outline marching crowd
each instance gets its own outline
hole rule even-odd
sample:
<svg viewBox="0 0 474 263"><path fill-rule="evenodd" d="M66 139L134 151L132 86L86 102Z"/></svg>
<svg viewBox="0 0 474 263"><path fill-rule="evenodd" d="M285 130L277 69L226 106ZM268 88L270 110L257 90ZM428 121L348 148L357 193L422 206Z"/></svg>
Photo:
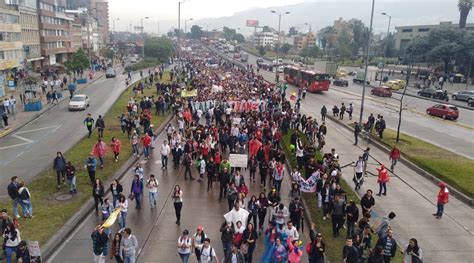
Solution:
<svg viewBox="0 0 474 263"><path fill-rule="evenodd" d="M185 228L177 240L177 248L181 261L185 263L193 256L201 263L214 262L300 262L305 252L310 262L325 262L328 247L317 225L311 225L309 233L310 241L303 245L304 208L301 196L302 191L313 193L324 216L318 220L332 220L333 239L345 235L346 244L341 252L342 260L347 263L366 262L389 263L398 249L391 224L396 215L392 212L375 228L370 221L375 202L372 190L368 190L359 204L348 198L340 183L342 170L336 150L325 151L324 147L328 129L325 124L326 106L321 109L321 120L301 113L299 106L304 97L300 91L298 97L287 100L285 83L270 84L250 66L245 69L240 69L201 48L196 53L182 53L170 73L171 83L162 82L163 68L150 72L146 85L138 85L135 96L128 101L124 114L118 117L122 132L127 134L130 141L127 146L114 136L109 142L102 141L106 123L101 116L96 120L89 114L83 122L90 136L96 127L99 137L84 164L89 176L96 215L101 216L102 222L92 232L94 262L104 262L107 256L119 262L136 262L138 245L138 239L127 226L127 215L132 201L137 209L141 209L146 191L151 209L156 207L159 182L154 174L146 175L139 162L134 169L134 178L130 186L124 186L116 179L108 186L95 176L97 169L104 169L105 156L111 151L116 162L123 147L131 147L134 155L148 159L151 154L160 154L162 170L184 168L184 179L207 184L207 191L219 188L218 202L226 202L229 212L224 215L220 228L222 249L209 239L203 226L199 225L194 233ZM74 165L59 152L53 162L58 188L67 183L72 194L77 192ZM32 207L28 189L14 177L8 189L13 202L14 216L19 217L17 206L22 205L24 217L32 216ZM164 130L167 138L158 147L151 122L152 114L163 114L172 109L174 119ZM15 248L18 259L20 235L13 221L2 211L2 228L11 241L17 240ZM415 239L411 239L407 248L403 250L406 262L422 262L422 251ZM178 184L172 190L172 201L175 211L177 225L181 226L181 211L183 207L183 192ZM355 179L365 175L369 149L367 149L355 164ZM387 170L383 165L379 170L380 194L386 194ZM156 97L140 96L142 89L155 82ZM231 162L231 155L248 155L246 165L237 165ZM292 181L288 201L281 193L285 177ZM441 217L448 193L438 206L437 217ZM401 155L394 149L392 169ZM258 244L262 244L260 258L253 256ZM116 221L120 230L113 235L111 227ZM296 165L289 172L286 167L294 158ZM7 243L5 250L8 261L12 253ZM215 250L223 250L224 257L219 259ZM259 191L251 193L249 185L254 185ZM324 153L321 161L316 158L318 151ZM110 190L111 198L105 197L106 189ZM352 112L352 104L347 111L343 105L344 111ZM343 227L347 233L341 234Z"/></svg>

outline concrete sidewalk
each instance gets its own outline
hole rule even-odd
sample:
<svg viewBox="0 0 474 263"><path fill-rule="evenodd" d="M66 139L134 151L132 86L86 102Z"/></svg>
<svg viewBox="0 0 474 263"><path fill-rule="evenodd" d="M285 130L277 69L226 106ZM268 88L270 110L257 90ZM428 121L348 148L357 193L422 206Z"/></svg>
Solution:
<svg viewBox="0 0 474 263"><path fill-rule="evenodd" d="M54 107L55 105L47 103L46 94L42 94L40 90L36 97L40 97L43 106L42 110L38 111L28 112L24 111L24 104L20 101L19 97L19 93L17 89L14 95L16 102L16 114L8 114L9 120L9 126L5 128L0 128L0 138L4 137L13 132L24 126L33 120L37 118ZM95 72L92 80L88 79L89 70L84 73L87 78L88 83L84 84L77 84L76 93L81 90L87 87L106 74L103 71ZM64 96L59 100L59 104L64 100L69 98L69 91L65 89L60 91ZM62 74L59 79L62 81L64 74ZM9 98L11 94L6 94ZM49 84L47 90L50 90Z"/></svg>
<svg viewBox="0 0 474 263"><path fill-rule="evenodd" d="M395 174L391 173L391 179L387 186L387 196L377 197L373 222L379 222L382 217L393 211L398 215L391 223L400 246L406 247L410 238L415 237L423 250L424 262L472 262L472 256L474 252L474 216L473 209L451 195L450 201L445 210L445 214L440 221L431 215L436 212L436 206L438 187L428 180L402 164L398 163L395 168ZM354 138L353 133L333 122L327 119L328 133L324 152L329 152L331 148L335 148L340 158L340 164L344 165L357 160L358 156L362 155L364 149L371 146L364 141L359 140L359 146L353 146ZM379 163L384 163L386 166L390 165L387 154L375 147L371 147L371 158L368 163L367 171L377 175L375 168L380 167ZM376 176L365 177L365 183L358 192L361 196L370 188L376 193L379 189ZM302 104L302 113L318 116L319 107L312 105L306 99ZM353 168L349 166L342 170L344 178L353 189Z"/></svg>
<svg viewBox="0 0 474 263"><path fill-rule="evenodd" d="M220 260L224 257L219 228L224 220L223 214L228 213L227 200L218 201L219 193L219 182L214 182L211 192L207 192L207 178L201 183L194 181L185 181L182 166L178 169L173 169L173 164L170 157L167 170L161 170L161 162L159 147L166 138L166 133L162 131L157 140L157 144L149 161L141 159L137 160L145 168L145 180L149 178L149 174L154 174L160 183L156 209L150 209L148 198L148 190L145 190L145 194L142 199L143 203L141 210L135 209L135 202L129 201L129 207L126 226L132 228L132 234L136 235L139 245L139 262L180 262L177 253L176 243L179 236L184 229L188 229L190 234L194 234L198 225L202 225L205 232L211 240L211 244L216 250L218 256ZM77 228L75 233L57 251L49 260L53 262L90 262L92 258L92 243L90 235L94 227L100 223L100 218L92 214ZM175 214L171 196L173 188L176 184L180 185L184 195L181 225L175 225ZM249 183L248 171L243 170L242 173L249 188L249 196L258 195L261 191L259 183ZM134 174L133 169L120 181L124 188L124 195L128 195ZM259 262L264 247L263 236L259 236L254 254L254 262ZM286 177L282 187L281 199L288 208L289 177ZM308 238L309 228L306 224L304 235L300 230L300 236L306 245ZM198 177L198 171L193 167L192 174L194 178ZM112 233L116 233L119 225L115 224L112 228ZM197 262L196 257L192 256L189 262ZM266 220L270 219L268 210ZM113 262L109 258L106 262Z"/></svg>

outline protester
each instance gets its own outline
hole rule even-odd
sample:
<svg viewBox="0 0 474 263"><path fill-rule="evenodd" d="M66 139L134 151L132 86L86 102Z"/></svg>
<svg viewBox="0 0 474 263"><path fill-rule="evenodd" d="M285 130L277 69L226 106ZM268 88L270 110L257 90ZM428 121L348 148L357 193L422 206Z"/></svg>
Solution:
<svg viewBox="0 0 474 263"><path fill-rule="evenodd" d="M241 253L236 245L232 244L231 247L231 251L226 254L223 262L226 263L242 263L246 262L242 253Z"/></svg>
<svg viewBox="0 0 474 263"><path fill-rule="evenodd" d="M117 201L118 201L120 196L123 191L123 187L122 186L117 179L113 179L113 180L109 188L110 191L112 195L112 199L113 207L116 208L117 206Z"/></svg>
<svg viewBox="0 0 474 263"><path fill-rule="evenodd" d="M397 243L395 239L393 237L393 231L390 229L388 229L385 236L379 239L376 246L380 246L384 249L383 250L382 254L384 259L384 263L390 263L391 259L396 256L395 255L397 248Z"/></svg>
<svg viewBox="0 0 474 263"><path fill-rule="evenodd" d="M95 183L95 176L96 172L97 162L94 156L92 155L90 155L86 160L85 164L85 168L87 169L89 177L90 180L92 185Z"/></svg>
<svg viewBox="0 0 474 263"><path fill-rule="evenodd" d="M191 254L192 240L189 236L189 232L187 229L183 230L182 234L178 239L177 245L178 249L178 253L181 259L182 263L187 263Z"/></svg>
<svg viewBox="0 0 474 263"><path fill-rule="evenodd" d="M103 142L101 138L99 138L97 142L93 147L92 152L93 155L99 158L100 164L100 169L103 169L104 165L105 158L107 151L107 147L105 143Z"/></svg>
<svg viewBox="0 0 474 263"><path fill-rule="evenodd" d="M67 162L65 158L62 153L63 152L57 152L57 155L53 162L53 168L56 172L57 178L57 187L59 190L61 186L61 182L65 183L66 171L66 166Z"/></svg>
<svg viewBox="0 0 474 263"><path fill-rule="evenodd" d="M72 193L70 194L77 193L76 180L76 169L74 165L69 161L68 161L66 165L66 176L70 185L70 191L68 192Z"/></svg>
<svg viewBox="0 0 474 263"><path fill-rule="evenodd" d="M100 225L98 225L94 230L92 234L91 233L91 237L93 241L93 249L94 263L105 263L105 257L107 256L108 250L108 235L104 232L104 228Z"/></svg>
<svg viewBox="0 0 474 263"><path fill-rule="evenodd" d="M378 173L378 177L377 182L379 185L379 193L376 195L381 196L382 194L385 196L387 191L386 183L388 182L390 178L389 179L388 171L382 163L381 166L381 167L377 169ZM382 192L383 189L383 193Z"/></svg>
<svg viewBox="0 0 474 263"><path fill-rule="evenodd" d="M11 263L12 261L12 257L13 253L15 253L17 258L18 258L17 250L20 242L21 242L20 232L15 225L16 224L11 224L6 227L6 228L3 233L4 241L3 245L5 253L7 263Z"/></svg>
<svg viewBox="0 0 474 263"><path fill-rule="evenodd" d="M31 198L31 194L28 188L26 187L24 182L21 182L19 186L18 195L20 204L21 204L23 211L23 218L33 218L33 208Z"/></svg>
<svg viewBox="0 0 474 263"><path fill-rule="evenodd" d="M402 251L404 258L405 263L421 263L423 262L422 249L418 246L418 242L416 238L411 238L407 247L404 251Z"/></svg>
<svg viewBox="0 0 474 263"><path fill-rule="evenodd" d="M12 200L13 212L13 216L16 218L20 218L20 216L18 212L18 208L19 200L18 191L19 187L18 178L17 176L13 176L12 178L11 176L11 181L9 185L7 186L8 194L11 200ZM6 214L6 210L4 208L5 212Z"/></svg>
<svg viewBox="0 0 474 263"><path fill-rule="evenodd" d="M176 224L179 225L180 225L181 214L181 210L183 205L183 198L182 200L183 192L178 184L176 185L173 192L172 197L175 210L176 218Z"/></svg>
<svg viewBox="0 0 474 263"><path fill-rule="evenodd" d="M146 187L148 188L149 192L149 198L150 206L152 209L156 207L156 200L158 192L158 188L159 184L158 180L156 179L154 174L151 174L149 179L147 180Z"/></svg>
<svg viewBox="0 0 474 263"><path fill-rule="evenodd" d="M121 233L116 233L112 241L110 255L110 259L114 258L115 259L117 263L123 263L123 259L121 254L120 251L120 246L122 237Z"/></svg>
<svg viewBox="0 0 474 263"><path fill-rule="evenodd" d="M119 200L118 206L120 209L120 215L118 221L119 226L121 230L125 228L126 224L126 220L128 212L128 201L126 197L122 194L120 194L119 197L118 202Z"/></svg>
<svg viewBox="0 0 474 263"><path fill-rule="evenodd" d="M136 250L138 247L138 242L135 236L131 234L131 229L129 228L125 228L123 232L123 236L121 241L120 250L120 254L123 255L124 261L124 263L135 263L136 261Z"/></svg>
<svg viewBox="0 0 474 263"><path fill-rule="evenodd" d="M214 262L219 263L219 260L214 249L210 244L210 239L205 237L203 245L200 252L201 254L201 263L207 263Z"/></svg>
<svg viewBox="0 0 474 263"><path fill-rule="evenodd" d="M437 204L437 212L432 216L436 216L437 219L441 219L442 216L444 212L444 207L449 201L449 191L447 188L446 184L442 182L439 182L438 185L440 189L438 193Z"/></svg>
<svg viewBox="0 0 474 263"><path fill-rule="evenodd" d="M103 203L103 199L105 191L104 192L104 187L101 180L98 178L97 178L94 183L92 190L92 195L94 199L94 203L95 211L96 216L98 216L99 202L102 207Z"/></svg>
<svg viewBox="0 0 474 263"><path fill-rule="evenodd" d="M112 150L114 154L114 158L115 162L118 162L118 158L120 154L122 145L120 140L115 137L112 137L110 146L112 147Z"/></svg>
<svg viewBox="0 0 474 263"><path fill-rule="evenodd" d="M394 168L401 156L401 153L399 149L396 145L394 145L391 151L389 156L389 160L391 160L391 167L390 169L393 173L394 169Z"/></svg>
<svg viewBox="0 0 474 263"><path fill-rule="evenodd" d="M136 200L136 209L141 209L141 203L143 191L143 182L140 178L138 174L135 174L134 179L131 184L131 197Z"/></svg>

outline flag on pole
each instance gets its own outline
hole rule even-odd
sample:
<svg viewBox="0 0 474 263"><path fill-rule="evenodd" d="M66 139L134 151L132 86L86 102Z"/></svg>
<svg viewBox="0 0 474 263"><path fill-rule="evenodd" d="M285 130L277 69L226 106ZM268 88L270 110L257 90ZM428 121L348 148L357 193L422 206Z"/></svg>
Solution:
<svg viewBox="0 0 474 263"><path fill-rule="evenodd" d="M108 228L112 226L115 222L117 220L118 216L120 213L120 208L118 208L114 211L113 211L107 219L102 225L103 228Z"/></svg>

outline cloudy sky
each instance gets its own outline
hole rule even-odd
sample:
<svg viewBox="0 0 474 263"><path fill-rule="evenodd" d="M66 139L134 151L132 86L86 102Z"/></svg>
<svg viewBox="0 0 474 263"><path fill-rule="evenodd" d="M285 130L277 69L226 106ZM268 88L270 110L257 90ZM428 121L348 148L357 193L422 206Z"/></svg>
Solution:
<svg viewBox="0 0 474 263"><path fill-rule="evenodd" d="M346 16L351 15L355 17L360 16L362 20L367 20L370 15L371 0L186 0L181 6L182 27L185 19L193 18L194 21L205 18L218 18L227 17L251 9L287 6L298 4L305 2L317 3L321 6L336 6L342 10L341 15ZM177 27L177 20L178 0L109 0L110 20L120 18L115 23L115 30L128 30L131 22L133 26L139 25L141 18L150 17L144 23L145 31L154 32L160 30L161 34L166 33L170 27ZM389 13L407 13L405 18L399 15L399 20L393 18L397 24L410 23L431 23L435 21L458 21L456 4L458 0L376 0L376 14L382 10ZM305 17L297 18L303 21L318 17L320 21L328 20L327 25L332 24L333 18L339 14L331 9L332 14L310 10L306 10ZM364 10L362 14L351 14L350 9ZM409 10L412 3L417 3L417 10ZM468 22L472 22L474 14L471 14ZM422 10L418 9L419 5L427 8ZM252 17L248 19L256 19Z"/></svg>

